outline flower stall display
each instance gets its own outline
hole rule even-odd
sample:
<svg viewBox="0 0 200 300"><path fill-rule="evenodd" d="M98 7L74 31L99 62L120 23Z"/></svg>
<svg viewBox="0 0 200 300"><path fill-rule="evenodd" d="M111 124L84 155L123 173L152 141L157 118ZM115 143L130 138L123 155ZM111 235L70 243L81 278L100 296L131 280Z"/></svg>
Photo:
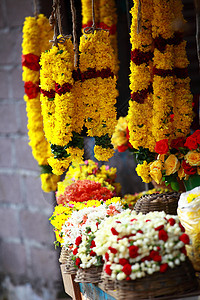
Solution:
<svg viewBox="0 0 200 300"><path fill-rule="evenodd" d="M39 61L42 52L50 49L51 45L48 41L53 37L53 32L48 20L44 15L41 14L36 17L26 17L23 28L22 57L22 65L23 73L22 75L24 83L25 93L24 99L26 103L26 107L28 120L28 128L29 144L31 147L33 156L37 161L41 169L41 175L42 189L46 192L55 191L57 187L57 183L61 178L53 174L47 160L50 154L50 146L45 138L43 127L43 118L41 113L40 92L39 82L40 74L40 68Z"/></svg>
<svg viewBox="0 0 200 300"><path fill-rule="evenodd" d="M86 161L82 161L79 163L72 163L67 172L63 181L58 182L57 198L60 194L63 194L66 187L78 180L89 180L101 183L101 185L106 187L110 190L114 192L115 195L119 195L121 190L121 186L120 183L115 182L117 169L106 165L99 166L98 163L91 160L84 160Z"/></svg>
<svg viewBox="0 0 200 300"><path fill-rule="evenodd" d="M192 243L186 246L187 254L193 264L195 270L200 271L200 187L196 187L190 191L181 194L180 199L178 205L178 215L185 229L187 234L189 235L191 242Z"/></svg>

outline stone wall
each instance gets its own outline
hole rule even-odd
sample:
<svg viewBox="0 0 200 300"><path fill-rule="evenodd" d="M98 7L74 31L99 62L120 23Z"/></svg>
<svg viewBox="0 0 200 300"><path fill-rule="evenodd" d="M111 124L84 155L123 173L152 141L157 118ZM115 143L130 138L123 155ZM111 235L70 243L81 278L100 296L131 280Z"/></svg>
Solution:
<svg viewBox="0 0 200 300"><path fill-rule="evenodd" d="M33 14L32 1L22 0L0 0L0 47L0 283L0 299L19 300L25 299L30 300L54 300L56 297L55 283L61 282L58 260L58 254L54 249L53 243L54 237L52 227L49 223L48 219L52 214L54 202L54 194L44 194L40 187L40 181L37 163L32 156L31 149L28 145L27 127L27 122L25 106L23 99L23 89L21 63L22 26L25 17Z"/></svg>

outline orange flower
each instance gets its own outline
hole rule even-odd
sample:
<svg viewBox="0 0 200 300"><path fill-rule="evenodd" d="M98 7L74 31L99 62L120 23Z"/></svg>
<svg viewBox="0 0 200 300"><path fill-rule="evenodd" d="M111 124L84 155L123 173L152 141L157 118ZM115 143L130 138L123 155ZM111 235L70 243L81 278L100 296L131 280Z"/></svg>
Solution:
<svg viewBox="0 0 200 300"><path fill-rule="evenodd" d="M164 169L166 170L166 174L167 176L173 174L177 171L178 171L179 167L180 167L180 163L177 157L173 154L172 154L165 160L164 165Z"/></svg>

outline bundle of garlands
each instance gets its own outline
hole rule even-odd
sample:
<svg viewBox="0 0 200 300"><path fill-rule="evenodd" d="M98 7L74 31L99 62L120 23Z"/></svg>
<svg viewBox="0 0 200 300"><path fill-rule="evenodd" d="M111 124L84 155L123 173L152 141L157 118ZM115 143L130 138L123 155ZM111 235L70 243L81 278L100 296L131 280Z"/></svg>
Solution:
<svg viewBox="0 0 200 300"><path fill-rule="evenodd" d="M22 57L23 78L25 91L24 99L26 102L26 106L28 121L28 133L30 142L29 143L32 149L33 156L37 161L41 169L41 174L42 188L45 192L56 191L57 183L60 179L59 176L52 174L52 169L48 164L47 160L50 155L50 146L46 140L43 129L43 118L41 113L40 92L39 84L40 70L39 62L41 53L51 47L49 40L53 37L53 32L48 20L44 15L41 14L36 17L27 17L25 20L23 30Z"/></svg>
<svg viewBox="0 0 200 300"><path fill-rule="evenodd" d="M181 0L134 0L134 5L131 11L132 16L131 35L132 52L131 50L130 81L131 97L127 119L130 138L129 141L135 150L138 161L137 173L142 177L144 182L150 182L153 178L158 184L162 181L174 182L178 176L174 175L179 169L180 165L183 167L185 174L188 174L184 165L190 161L183 159L182 142L179 148L172 146L177 141L185 140L190 131L190 126L193 118L192 111L192 96L190 92L190 81L187 71L188 62L185 49L186 43L182 38L183 32L182 31L184 21L182 13L182 5ZM171 156L179 151L182 153L181 162L178 163L178 158ZM165 154L165 157L157 156L157 154ZM194 149L199 153L199 147ZM165 146L165 150L159 149ZM182 178L188 178L183 174ZM178 189L177 184L173 186ZM199 162L194 166L199 166ZM173 175L172 178L167 177Z"/></svg>
<svg viewBox="0 0 200 300"><path fill-rule="evenodd" d="M70 38L67 39L62 36L56 37L53 48L42 54L40 63L41 67L40 79L41 87L41 95L42 111L44 122L44 130L47 140L51 145L51 155L48 160L53 170L54 174L61 175L68 167L72 161L80 161L84 153L83 144L83 139L81 132L84 125L87 130L87 135L95 138L95 146L94 151L96 159L105 161L109 159L114 153L113 147L111 143L111 138L116 122L116 110L114 106L116 102L117 93L116 86L116 78L114 74L115 61L112 48L110 44L109 32L102 30L96 30L95 24L81 37L79 49L80 54L79 59L79 66L74 65L74 60L73 45Z"/></svg>

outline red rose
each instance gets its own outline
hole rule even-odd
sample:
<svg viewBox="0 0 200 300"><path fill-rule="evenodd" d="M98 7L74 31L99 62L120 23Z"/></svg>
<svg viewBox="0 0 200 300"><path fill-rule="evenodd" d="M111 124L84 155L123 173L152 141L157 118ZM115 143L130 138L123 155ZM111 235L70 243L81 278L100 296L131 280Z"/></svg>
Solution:
<svg viewBox="0 0 200 300"><path fill-rule="evenodd" d="M187 163L184 159L182 162L182 166L184 170L185 174L192 175L196 174L197 170L197 167L193 167L189 165L191 164Z"/></svg>
<svg viewBox="0 0 200 300"><path fill-rule="evenodd" d="M106 251L105 256L105 260L108 261L109 259L109 255Z"/></svg>
<svg viewBox="0 0 200 300"><path fill-rule="evenodd" d="M155 148L155 152L159 154L166 154L168 152L169 148L168 143L168 139L165 139L161 140L157 142L156 143Z"/></svg>
<svg viewBox="0 0 200 300"><path fill-rule="evenodd" d="M113 226L111 229L111 231L113 235L119 235L119 234Z"/></svg>
<svg viewBox="0 0 200 300"><path fill-rule="evenodd" d="M157 262L161 262L162 258L160 254L159 256L159 252L157 251L152 250L150 253L149 257L151 258L149 259L152 259Z"/></svg>
<svg viewBox="0 0 200 300"><path fill-rule="evenodd" d="M128 146L126 145L120 145L122 146L118 146L117 148L119 152L125 152L128 148Z"/></svg>
<svg viewBox="0 0 200 300"><path fill-rule="evenodd" d="M109 264L105 266L104 271L109 275L113 274L112 273L112 271L110 267L112 265Z"/></svg>
<svg viewBox="0 0 200 300"><path fill-rule="evenodd" d="M187 254L185 246L184 246L180 249L181 253L183 253L186 257Z"/></svg>
<svg viewBox="0 0 200 300"><path fill-rule="evenodd" d="M163 240L165 243L168 239L168 235L166 231L164 230L160 230L158 234L159 238L159 240Z"/></svg>
<svg viewBox="0 0 200 300"><path fill-rule="evenodd" d="M92 250L91 249L90 256L96 256L96 253Z"/></svg>
<svg viewBox="0 0 200 300"><path fill-rule="evenodd" d="M75 241L75 243L78 247L82 241L82 237L80 236L78 236Z"/></svg>
<svg viewBox="0 0 200 300"><path fill-rule="evenodd" d="M78 248L75 248L73 251L73 255L76 255L78 252Z"/></svg>
<svg viewBox="0 0 200 300"><path fill-rule="evenodd" d="M34 71L38 71L40 70L40 66L39 63L40 57L36 55L29 53L30 54L22 55L22 66L24 66Z"/></svg>
<svg viewBox="0 0 200 300"><path fill-rule="evenodd" d="M183 233L179 238L179 240L183 242L185 244L189 244L190 240L188 235L185 233Z"/></svg>
<svg viewBox="0 0 200 300"><path fill-rule="evenodd" d="M122 258L120 259L119 260L119 264L123 266L130 263L129 262L127 259L123 258Z"/></svg>
<svg viewBox="0 0 200 300"><path fill-rule="evenodd" d="M143 234L143 231L142 230L138 230L137 233L139 233Z"/></svg>
<svg viewBox="0 0 200 300"><path fill-rule="evenodd" d="M141 261L143 262L147 260L148 261L152 260L151 259L150 256L146 256L142 258Z"/></svg>
<svg viewBox="0 0 200 300"><path fill-rule="evenodd" d="M196 130L193 134L194 137L196 138L197 144L200 144L200 130Z"/></svg>
<svg viewBox="0 0 200 300"><path fill-rule="evenodd" d="M198 145L197 146L197 141L195 136L192 135L187 138L185 144L183 145L191 150L195 150L196 149Z"/></svg>
<svg viewBox="0 0 200 300"><path fill-rule="evenodd" d="M172 140L171 145L170 144L171 148L175 148L175 149L179 150L180 147L184 147L185 139L184 137L179 137L179 138Z"/></svg>
<svg viewBox="0 0 200 300"><path fill-rule="evenodd" d="M172 226L176 223L174 219L173 218L169 218L171 219L168 219L168 223Z"/></svg>
<svg viewBox="0 0 200 300"><path fill-rule="evenodd" d="M182 232L185 232L185 229L179 221L179 227L180 227Z"/></svg>
<svg viewBox="0 0 200 300"><path fill-rule="evenodd" d="M79 257L77 259L76 257L75 265L78 266L80 265L81 261Z"/></svg>
<svg viewBox="0 0 200 300"><path fill-rule="evenodd" d="M139 248L137 246L133 245L129 247L129 254L131 258L136 258L138 256L138 252Z"/></svg>
<svg viewBox="0 0 200 300"><path fill-rule="evenodd" d="M168 264L167 263L163 263L165 264L160 265L160 272L162 273L166 272L167 268L168 268Z"/></svg>
<svg viewBox="0 0 200 300"><path fill-rule="evenodd" d="M164 225L161 225L157 227L156 226L155 231L158 231L164 229Z"/></svg>
<svg viewBox="0 0 200 300"><path fill-rule="evenodd" d="M132 271L131 266L130 264L127 264L123 266L122 270L128 277L130 275Z"/></svg>
<svg viewBox="0 0 200 300"><path fill-rule="evenodd" d="M38 84L34 84L30 81L26 82L24 84L25 93L28 97L30 99L36 98L37 96L40 91L39 85Z"/></svg>
<svg viewBox="0 0 200 300"><path fill-rule="evenodd" d="M117 250L116 249L112 247L108 247L108 249L112 252L110 253L116 254L117 252Z"/></svg>
<svg viewBox="0 0 200 300"><path fill-rule="evenodd" d="M95 241L93 239L91 242L90 248L92 248L96 246Z"/></svg>

